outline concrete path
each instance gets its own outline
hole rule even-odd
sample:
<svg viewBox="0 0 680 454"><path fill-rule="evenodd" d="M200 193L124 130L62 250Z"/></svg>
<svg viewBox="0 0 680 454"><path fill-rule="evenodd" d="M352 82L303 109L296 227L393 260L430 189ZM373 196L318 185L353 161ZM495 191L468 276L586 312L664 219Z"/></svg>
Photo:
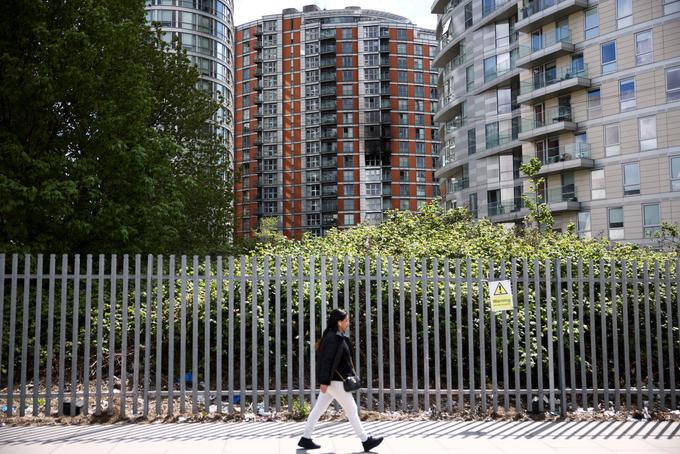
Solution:
<svg viewBox="0 0 680 454"><path fill-rule="evenodd" d="M568 453L572 454L605 453L680 453L680 423L674 422L481 422L407 422L365 422L368 433L385 435L386 441L372 452L383 454L398 453L436 454L449 453L501 454L506 453ZM303 423L185 423L181 424L146 424L24 427L0 427L0 454L33 453L63 453L86 454L125 453L154 454L159 453L198 454L227 453L231 454L292 453L303 454L304 450L298 450L296 444L302 432ZM329 454L345 454L362 452L360 441L353 435L349 423L325 422L317 426L313 439L323 447L310 453Z"/></svg>

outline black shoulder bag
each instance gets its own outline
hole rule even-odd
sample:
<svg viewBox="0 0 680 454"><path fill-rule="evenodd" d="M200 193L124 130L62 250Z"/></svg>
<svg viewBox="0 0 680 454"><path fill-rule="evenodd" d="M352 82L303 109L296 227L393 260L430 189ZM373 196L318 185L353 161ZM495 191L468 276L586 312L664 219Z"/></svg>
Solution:
<svg viewBox="0 0 680 454"><path fill-rule="evenodd" d="M352 369L353 375L343 378L339 373L336 367L335 373L340 377L343 382L343 387L346 392L352 392L357 390L361 388L361 382L359 377L356 373L350 353L350 362ZM335 359L334 364L339 364L339 357L342 353L344 341L343 339L341 344L338 348Z"/></svg>

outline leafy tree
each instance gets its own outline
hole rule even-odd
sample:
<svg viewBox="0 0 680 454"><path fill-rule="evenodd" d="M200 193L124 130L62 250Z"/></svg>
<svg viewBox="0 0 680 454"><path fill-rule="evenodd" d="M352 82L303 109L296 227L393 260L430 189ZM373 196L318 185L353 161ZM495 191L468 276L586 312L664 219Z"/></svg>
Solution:
<svg viewBox="0 0 680 454"><path fill-rule="evenodd" d="M534 157L520 166L520 171L529 177L529 190L522 196L525 206L529 211L525 218L525 226L530 229L534 228L539 231L548 230L552 228L554 221L550 211L539 188L545 184L545 178L537 176L542 166L539 159Z"/></svg>
<svg viewBox="0 0 680 454"><path fill-rule="evenodd" d="M181 51L173 52L145 22L143 3L138 0L71 0L67 1L7 0L0 5L0 201L0 250L60 252L210 252L224 249L230 237L230 212L231 200L228 150L205 126L223 102L197 89L198 73Z"/></svg>

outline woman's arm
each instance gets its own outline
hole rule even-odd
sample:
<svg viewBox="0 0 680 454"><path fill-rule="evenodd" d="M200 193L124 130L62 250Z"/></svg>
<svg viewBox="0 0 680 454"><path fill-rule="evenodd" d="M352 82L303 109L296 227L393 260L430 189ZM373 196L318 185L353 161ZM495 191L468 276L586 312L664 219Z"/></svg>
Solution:
<svg viewBox="0 0 680 454"><path fill-rule="evenodd" d="M323 341L321 345L318 374L318 382L322 385L330 385L331 377L334 369L333 366L339 342L338 336L334 334L330 334Z"/></svg>

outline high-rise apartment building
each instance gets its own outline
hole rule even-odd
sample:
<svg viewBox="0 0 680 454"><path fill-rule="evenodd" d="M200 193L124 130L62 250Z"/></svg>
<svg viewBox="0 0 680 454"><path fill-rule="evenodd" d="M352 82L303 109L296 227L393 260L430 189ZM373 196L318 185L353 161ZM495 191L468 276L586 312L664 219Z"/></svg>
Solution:
<svg viewBox="0 0 680 454"><path fill-rule="evenodd" d="M235 186L236 200L236 236L247 237L257 228L264 217L276 217L280 231L290 237L300 238L305 231L319 236L332 227L345 228L363 222L379 222L385 209L414 210L437 195L438 183L434 177L439 155L434 113L437 109L436 73L429 62L437 47L434 31L419 28L405 18L392 14L353 7L337 10L322 10L312 4L301 11L289 9L237 27L236 38L237 73L236 77L235 150L238 175Z"/></svg>
<svg viewBox="0 0 680 454"><path fill-rule="evenodd" d="M436 0L430 10L438 15L437 35L441 46L433 62L440 70L441 103L435 119L439 122L443 165L437 170L446 206L469 206L474 215L502 223L519 222L526 213L521 198L528 184L519 171L519 165L534 156L541 160L545 183L541 190L555 219L555 229L564 230L573 222L581 236L605 236L611 239L645 243L655 236L663 222L680 222L680 0L536 0L532 1L498 0Z"/></svg>
<svg viewBox="0 0 680 454"><path fill-rule="evenodd" d="M216 134L223 138L226 144L233 145L233 89L234 85L233 30L233 0L146 0L146 16L149 23L159 23L163 32L162 39L170 44L174 40L186 50L189 59L198 68L200 75L199 87L214 94L216 99L222 99L224 105L216 113L210 125Z"/></svg>

